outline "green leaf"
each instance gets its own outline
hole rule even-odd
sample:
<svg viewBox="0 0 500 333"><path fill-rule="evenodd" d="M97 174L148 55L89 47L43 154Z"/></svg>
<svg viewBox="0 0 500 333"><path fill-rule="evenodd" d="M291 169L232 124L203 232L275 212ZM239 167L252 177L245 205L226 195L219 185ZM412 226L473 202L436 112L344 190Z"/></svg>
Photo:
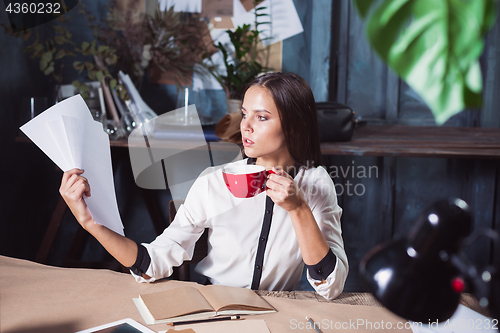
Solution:
<svg viewBox="0 0 500 333"><path fill-rule="evenodd" d="M41 61L40 59L40 68L46 76L47 75L48 75L54 71L54 63L53 61L47 62L42 59Z"/></svg>
<svg viewBox="0 0 500 333"><path fill-rule="evenodd" d="M55 58L53 59L57 60L62 58L66 55L65 51L61 49L62 50L59 50L56 54Z"/></svg>
<svg viewBox="0 0 500 333"><path fill-rule="evenodd" d="M120 92L120 97L122 100L126 100L127 93L126 89L121 89Z"/></svg>
<svg viewBox="0 0 500 333"><path fill-rule="evenodd" d="M39 64L39 68L42 72L43 71L47 68L49 63L46 61L42 59L40 59Z"/></svg>
<svg viewBox="0 0 500 333"><path fill-rule="evenodd" d="M51 61L53 58L53 53L51 52L44 52L41 57L41 59L47 62L47 63Z"/></svg>
<svg viewBox="0 0 500 333"><path fill-rule="evenodd" d="M79 74L83 71L84 67L83 63L80 61L77 61L73 62L73 67L80 72L79 73Z"/></svg>
<svg viewBox="0 0 500 333"><path fill-rule="evenodd" d="M55 46L55 45L52 39L48 39L45 43L48 51L50 52L54 52L56 51Z"/></svg>
<svg viewBox="0 0 500 333"><path fill-rule="evenodd" d="M93 45L91 43L84 41L83 43L82 41L82 46L81 51L83 55L89 55L91 54Z"/></svg>
<svg viewBox="0 0 500 333"><path fill-rule="evenodd" d="M118 56L116 54L112 55L114 56L108 57L105 59L107 64L110 65L116 64L117 60L118 60Z"/></svg>
<svg viewBox="0 0 500 333"><path fill-rule="evenodd" d="M97 81L101 82L104 76L102 71L97 71L95 75Z"/></svg>
<svg viewBox="0 0 500 333"><path fill-rule="evenodd" d="M97 54L96 45L96 40L94 40L91 42L91 46L89 51L91 55L95 55Z"/></svg>
<svg viewBox="0 0 500 333"><path fill-rule="evenodd" d="M86 61L87 62L83 62L85 63L83 64L86 70L88 71L92 71L95 67L93 63Z"/></svg>
<svg viewBox="0 0 500 333"><path fill-rule="evenodd" d="M86 100L90 98L90 92L88 91L84 91L80 93L80 94L84 100Z"/></svg>
<svg viewBox="0 0 500 333"><path fill-rule="evenodd" d="M63 76L61 75L57 75L59 74L52 73L53 78L59 83L61 83L63 79Z"/></svg>
<svg viewBox="0 0 500 333"><path fill-rule="evenodd" d="M79 89L81 84L78 80L73 80L75 81L72 81L73 86L75 86L75 88Z"/></svg>
<svg viewBox="0 0 500 333"><path fill-rule="evenodd" d="M114 90L117 86L117 80L115 79L110 80L110 83L109 83L111 90Z"/></svg>
<svg viewBox="0 0 500 333"><path fill-rule="evenodd" d="M354 0L354 3L357 10L359 14L362 18L365 18L370 8L374 2L376 0Z"/></svg>
<svg viewBox="0 0 500 333"><path fill-rule="evenodd" d="M484 49L484 36L496 20L496 0L467 1L461 0L382 0L376 2L372 0L353 0L361 17L367 16L366 31L369 42L382 59L424 99L431 109L438 124L442 124L452 116L464 109L478 107L481 103L482 79L478 60Z"/></svg>
<svg viewBox="0 0 500 333"><path fill-rule="evenodd" d="M55 36L54 39L56 43L60 45L64 44L66 40L64 36Z"/></svg>
<svg viewBox="0 0 500 333"><path fill-rule="evenodd" d="M103 53L108 50L109 50L109 46L100 45L98 48L97 52L99 53Z"/></svg>

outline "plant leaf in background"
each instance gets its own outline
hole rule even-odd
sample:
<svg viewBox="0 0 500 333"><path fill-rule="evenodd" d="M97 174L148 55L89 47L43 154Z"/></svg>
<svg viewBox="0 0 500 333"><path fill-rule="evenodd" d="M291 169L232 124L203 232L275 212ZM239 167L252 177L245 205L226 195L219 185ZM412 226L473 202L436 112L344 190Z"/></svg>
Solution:
<svg viewBox="0 0 500 333"><path fill-rule="evenodd" d="M481 107L482 80L479 62L484 46L484 37L496 20L497 10L497 0L353 0L360 16L366 20L366 34L371 45L383 60L424 99L432 111L437 124L441 125L452 116L467 108L476 108Z"/></svg>

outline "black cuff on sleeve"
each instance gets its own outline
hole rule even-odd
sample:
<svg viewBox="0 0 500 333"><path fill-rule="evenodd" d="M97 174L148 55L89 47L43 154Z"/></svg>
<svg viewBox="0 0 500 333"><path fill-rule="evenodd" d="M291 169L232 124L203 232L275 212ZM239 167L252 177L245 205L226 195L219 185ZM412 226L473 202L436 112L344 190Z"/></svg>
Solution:
<svg viewBox="0 0 500 333"><path fill-rule="evenodd" d="M318 263L314 265L305 265L308 270L311 277L316 280L322 280L327 278L333 271L335 269L337 256L330 249L325 257Z"/></svg>
<svg viewBox="0 0 500 333"><path fill-rule="evenodd" d="M139 276L140 276L147 271L151 262L151 259L147 250L143 245L139 244L138 245L138 251L136 260L134 264L130 267L129 268L133 273Z"/></svg>

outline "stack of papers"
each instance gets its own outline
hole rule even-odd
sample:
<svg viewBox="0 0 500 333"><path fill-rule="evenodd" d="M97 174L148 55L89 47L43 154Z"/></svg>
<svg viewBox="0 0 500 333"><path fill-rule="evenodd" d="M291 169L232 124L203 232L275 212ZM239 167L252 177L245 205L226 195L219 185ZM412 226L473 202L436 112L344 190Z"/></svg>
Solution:
<svg viewBox="0 0 500 333"><path fill-rule="evenodd" d="M111 161L109 138L104 131L101 123L94 121L86 104L80 95L76 95L51 107L24 125L20 128L58 167L64 171L76 168L85 170L83 176L87 178L91 189L91 196L84 199L95 222L101 224L124 236L123 227L117 206Z"/></svg>

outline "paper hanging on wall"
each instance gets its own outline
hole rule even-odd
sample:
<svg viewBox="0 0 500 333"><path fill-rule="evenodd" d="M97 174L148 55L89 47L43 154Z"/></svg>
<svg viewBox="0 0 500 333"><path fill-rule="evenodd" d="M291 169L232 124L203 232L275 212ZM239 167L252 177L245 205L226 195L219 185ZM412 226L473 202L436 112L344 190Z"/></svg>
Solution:
<svg viewBox="0 0 500 333"><path fill-rule="evenodd" d="M303 27L295 7L293 0L265 0L257 6L267 8L261 12L271 16L261 16L260 19L267 21L271 21L271 25L262 25L259 27L263 30L260 35L261 39L272 37L271 39L265 40L261 43L265 46L267 46L303 32ZM249 24L253 26L255 18L255 10L253 9L247 12L240 0L234 0L233 5L233 22L235 26L241 26L244 24Z"/></svg>
<svg viewBox="0 0 500 333"><path fill-rule="evenodd" d="M209 24L215 29L225 29L225 30L229 29L233 29L235 28L233 23L231 17L219 17L215 18L211 18L209 21Z"/></svg>
<svg viewBox="0 0 500 333"><path fill-rule="evenodd" d="M247 12L251 10L257 6L258 6L265 0L262 0L255 2L255 0L240 0L240 1Z"/></svg>
<svg viewBox="0 0 500 333"><path fill-rule="evenodd" d="M202 0L202 16L207 18L220 17L231 17L233 14L233 0Z"/></svg>
<svg viewBox="0 0 500 333"><path fill-rule="evenodd" d="M88 179L91 190L91 196L84 199L95 222L104 226L124 236L122 221L119 214L116 198L111 160L109 137L104 131L101 123L93 120L90 112L81 95L76 95L51 107L24 125L20 128L58 167L64 171L76 168L85 170L83 176Z"/></svg>

